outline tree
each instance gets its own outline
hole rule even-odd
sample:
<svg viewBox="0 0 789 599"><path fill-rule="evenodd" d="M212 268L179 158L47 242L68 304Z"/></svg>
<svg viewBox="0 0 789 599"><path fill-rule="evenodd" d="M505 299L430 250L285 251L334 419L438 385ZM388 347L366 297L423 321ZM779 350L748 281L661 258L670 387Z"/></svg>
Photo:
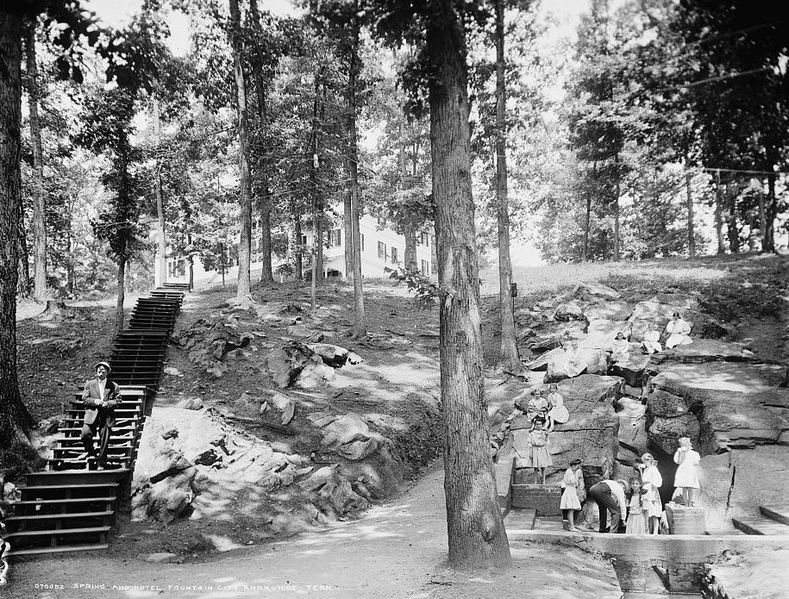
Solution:
<svg viewBox="0 0 789 599"><path fill-rule="evenodd" d="M496 81L496 183L499 263L501 348L500 353L501 364L505 371L519 373L524 369L518 354L514 320L513 301L511 292L512 270L510 255L509 208L507 182L506 142L507 138L506 125L505 37L504 28L504 0L495 0Z"/></svg>
<svg viewBox="0 0 789 599"><path fill-rule="evenodd" d="M75 37L87 31L92 22L90 15L82 13L78 2L72 2L67 5L55 2L4 4L0 10L0 448L10 448L17 442L24 439L33 421L21 401L16 372L16 294L19 256L18 251L21 193L20 173L21 75L23 23L25 18L31 19L44 10L46 20L58 20L68 25L62 29L55 43L65 51L59 63L66 76L80 71L67 60ZM87 34L94 44L97 37Z"/></svg>
<svg viewBox="0 0 789 599"><path fill-rule="evenodd" d="M251 296L250 285L250 274L252 215L249 133L249 128L247 108L245 74L243 67L243 47L240 33L241 21L238 0L229 0L230 17L229 32L233 54L237 100L238 130L240 142L239 160L240 164L240 178L241 190L239 199L240 207L240 231L237 300L243 302L248 301Z"/></svg>
<svg viewBox="0 0 789 599"><path fill-rule="evenodd" d="M464 18L474 18L476 3L438 0L416 8L395 2L385 3L377 28L392 41L404 36L414 43L424 43L421 64L425 68L423 81L427 80L430 112L433 194L435 203L440 302L440 343L441 397L444 446L445 489L448 527L449 563L455 566L501 565L510 563L510 552L497 499L491 459L489 453L489 428L484 400L484 385L479 306L479 286L473 202L470 177L471 165L466 50Z"/></svg>
<svg viewBox="0 0 789 599"><path fill-rule="evenodd" d="M43 158L39 117L38 111L39 105L39 81L36 57L35 27L36 19L31 19L25 25L25 42L28 86L28 97L31 141L33 158L33 166L34 182L33 186L34 210L33 228L34 232L34 297L39 301L46 299L47 277L47 246L46 239L44 185Z"/></svg>

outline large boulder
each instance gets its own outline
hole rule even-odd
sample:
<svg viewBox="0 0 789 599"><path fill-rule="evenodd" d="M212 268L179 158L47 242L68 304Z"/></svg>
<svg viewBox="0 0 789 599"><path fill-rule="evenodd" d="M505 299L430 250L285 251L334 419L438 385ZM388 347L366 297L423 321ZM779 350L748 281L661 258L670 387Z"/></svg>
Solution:
<svg viewBox="0 0 789 599"><path fill-rule="evenodd" d="M300 484L301 488L315 497L314 503L323 512L338 517L357 512L368 507L369 503L366 499L355 492L351 484L345 477L341 475L337 466L324 466L313 473Z"/></svg>
<svg viewBox="0 0 789 599"><path fill-rule="evenodd" d="M618 438L620 447L617 456L618 461L632 465L647 449L648 441L645 424L646 414L646 406L639 400L624 395L617 400L616 405L619 422Z"/></svg>
<svg viewBox="0 0 789 599"><path fill-rule="evenodd" d="M353 461L361 460L377 452L383 443L383 436L370 430L366 421L359 414L349 413L332 421L323 428L322 448Z"/></svg>
<svg viewBox="0 0 789 599"><path fill-rule="evenodd" d="M290 386L297 378L305 366L316 353L306 345L300 342L293 340L288 342L281 347L275 348L270 352L267 358L267 364L268 370L274 382L278 387L283 388ZM322 364L322 360L318 357L317 362ZM315 359L311 362L315 363Z"/></svg>
<svg viewBox="0 0 789 599"><path fill-rule="evenodd" d="M557 361L564 353L564 351L560 346L543 354L534 360L528 363L527 365L530 371L542 371L547 370L549 363Z"/></svg>
<svg viewBox="0 0 789 599"><path fill-rule="evenodd" d="M785 368L779 365L726 362L714 362L694 364L661 364L661 372L650 380L650 397L659 390L682 398L688 411L698 414L700 427L699 448L703 454L718 453L733 448L752 447L756 445L778 443L783 435L784 423L780 415L769 405L783 402L781 398L789 394L789 390L780 388L785 376ZM655 400L656 409L662 400Z"/></svg>
<svg viewBox="0 0 789 599"><path fill-rule="evenodd" d="M589 325L587 331L587 335L578 341L579 347L595 348L600 349L607 349L611 342L616 336L617 332L623 332L626 338L628 336L630 327L629 323L607 319L595 319L589 321Z"/></svg>
<svg viewBox="0 0 789 599"><path fill-rule="evenodd" d="M569 301L561 304L555 309L554 316L555 320L560 321L580 320L584 320L583 310L577 301Z"/></svg>
<svg viewBox="0 0 789 599"><path fill-rule="evenodd" d="M569 422L562 424L557 424L554 431L549 435L548 448L554 463L553 467L547 469L549 482L559 482L571 459L575 457L582 459L583 463L590 466L601 467L604 463L612 464L617 452L619 420L614 409L614 401L621 392L623 381L615 377L591 375L583 375L558 383L559 391L570 414ZM519 415L511 422L512 437L520 431L525 431L531 425L525 415Z"/></svg>
<svg viewBox="0 0 789 599"><path fill-rule="evenodd" d="M699 467L700 491L700 503L706 510L708 528L729 528L731 517L759 515L759 505L786 504L786 491L789 486L789 447L778 445L768 445L743 450L735 449L724 454L703 456Z"/></svg>
<svg viewBox="0 0 789 599"><path fill-rule="evenodd" d="M655 358L658 363L668 360L685 363L697 363L722 361L743 362L749 362L756 361L756 355L743 344L710 339L694 339L691 344L678 346L670 349L665 349L662 355Z"/></svg>
<svg viewBox="0 0 789 599"><path fill-rule="evenodd" d="M328 365L315 353L307 359L295 380L295 386L304 389L314 389L323 387L325 383L334 379L336 375L334 369Z"/></svg>
<svg viewBox="0 0 789 599"><path fill-rule="evenodd" d="M634 308L626 302L620 301L612 300L593 304L586 307L584 311L584 316L588 321L599 320L626 321L630 316Z"/></svg>
<svg viewBox="0 0 789 599"><path fill-rule="evenodd" d="M620 376L625 379L626 383L632 387L642 387L648 375L648 369L650 362L650 357L639 352L635 348L630 353L627 360L623 362L617 362L611 366L611 371L613 375Z"/></svg>
<svg viewBox="0 0 789 599"><path fill-rule="evenodd" d="M699 446L699 434L700 428L698 419L692 413L687 413L680 416L670 418L664 417L656 417L651 420L647 434L649 447L659 450L666 454L672 455L679 446L679 437L689 437L694 448Z"/></svg>
<svg viewBox="0 0 789 599"><path fill-rule="evenodd" d="M578 285L572 292L572 296L582 300L598 302L604 300L618 300L622 297L617 291L609 287L599 283L589 282L585 282Z"/></svg>
<svg viewBox="0 0 789 599"><path fill-rule="evenodd" d="M553 320L546 320L538 324L520 331L518 335L518 342L519 346L525 347L535 353L546 351L560 347L563 341L569 338L574 339L582 338L586 322L578 321L561 322Z"/></svg>

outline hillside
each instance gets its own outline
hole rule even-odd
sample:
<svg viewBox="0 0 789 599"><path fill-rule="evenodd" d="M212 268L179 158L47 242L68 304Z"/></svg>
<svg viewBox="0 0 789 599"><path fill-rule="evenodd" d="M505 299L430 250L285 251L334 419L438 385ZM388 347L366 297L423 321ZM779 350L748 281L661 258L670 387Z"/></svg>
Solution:
<svg viewBox="0 0 789 599"><path fill-rule="evenodd" d="M255 289L255 309L243 312L227 302L233 290L213 289L192 294L185 305L171 344L167 369L136 470L132 520L122 526L123 537L132 543L116 544L112 551L124 554L163 550L185 555L232 548L273 539L360 515L369 505L385 501L418 476L439 453L438 414L437 311L417 311L402 289L378 283L369 286L366 300L370 336L356 344L345 335L351 324L352 291L344 285L324 286L315 320L306 313L308 289L288 285ZM556 266L516 273L521 292L515 303L524 358L528 360L530 332L525 314L562 299L581 281L599 282L618 290L624 302L633 305L656 295L694 297L709 326L722 341L744 344L765 362L780 363L782 326L779 298L786 278L787 259L776 257L740 256L640 263ZM20 322L20 378L26 402L35 418L55 421L67 393L89 374L92 363L104 357L111 340L108 308L87 306L56 322L27 319ZM288 340L341 346L357 354L363 361L334 368L314 363L311 376L284 386L275 384L268 360L272 352L288 347ZM490 367L487 389L495 429L524 384L503 378L494 370L498 336L496 296L483 297L485 356ZM190 460L190 474L151 484L151 478L179 456ZM163 448L159 438L174 428L182 431Z"/></svg>

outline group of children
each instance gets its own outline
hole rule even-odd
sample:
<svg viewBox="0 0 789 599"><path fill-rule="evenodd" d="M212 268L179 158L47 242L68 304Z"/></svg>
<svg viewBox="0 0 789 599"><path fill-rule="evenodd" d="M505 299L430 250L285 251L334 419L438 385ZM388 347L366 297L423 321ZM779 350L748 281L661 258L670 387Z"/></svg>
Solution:
<svg viewBox="0 0 789 599"><path fill-rule="evenodd" d="M569 419L569 414L556 384L550 384L547 398L541 389L534 390L534 395L528 402L526 416L531 422L528 439L528 449L525 455L520 455L521 460L518 466L535 468L535 484L539 483L539 475L542 474L542 484L545 484L546 468L553 465L552 459L548 450L548 441L549 433L553 431L556 424L566 423Z"/></svg>
<svg viewBox="0 0 789 599"><path fill-rule="evenodd" d="M691 324L683 319L679 312L674 312L671 319L667 324L663 336L654 324L649 323L643 334L641 345L642 351L647 354L662 352L661 338L668 349L692 343L690 335L691 329ZM611 363L623 363L628 361L632 347L624 331L618 331L608 347Z"/></svg>
<svg viewBox="0 0 789 599"><path fill-rule="evenodd" d="M659 490L663 483L655 458L649 453L644 453L637 467L641 475L632 477L628 480L626 534L658 534L661 528L661 521L663 514L663 506ZM697 470L700 459L699 453L693 450L689 437L682 437L679 441L679 446L674 455L674 461L678 466L675 476L675 496L681 496L683 506L694 506L693 493L700 487ZM569 530L576 531L575 522L575 511L581 510L581 504L586 495L580 459L574 458L565 472L561 485L563 490L560 503L563 517L569 525Z"/></svg>

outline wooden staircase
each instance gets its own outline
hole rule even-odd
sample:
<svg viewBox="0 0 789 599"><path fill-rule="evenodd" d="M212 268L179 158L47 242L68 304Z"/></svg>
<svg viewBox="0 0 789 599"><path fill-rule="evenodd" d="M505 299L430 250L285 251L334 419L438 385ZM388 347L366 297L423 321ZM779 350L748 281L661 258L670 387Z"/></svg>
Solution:
<svg viewBox="0 0 789 599"><path fill-rule="evenodd" d="M3 537L12 546L8 556L23 556L106 549L119 504L128 500L132 473L142 430L159 385L168 342L188 284L167 284L162 288L153 291L150 297L139 299L132 313L129 326L115 337L109 362L112 369L110 379L119 384L121 402L115 410L116 422L110 435L106 470L98 470L95 458L86 458L80 438L84 409L80 391L75 392L64 408L64 415L54 449L46 470L26 475L20 501L12 505L15 513L4 521L8 531ZM98 447L98 433L93 442Z"/></svg>

